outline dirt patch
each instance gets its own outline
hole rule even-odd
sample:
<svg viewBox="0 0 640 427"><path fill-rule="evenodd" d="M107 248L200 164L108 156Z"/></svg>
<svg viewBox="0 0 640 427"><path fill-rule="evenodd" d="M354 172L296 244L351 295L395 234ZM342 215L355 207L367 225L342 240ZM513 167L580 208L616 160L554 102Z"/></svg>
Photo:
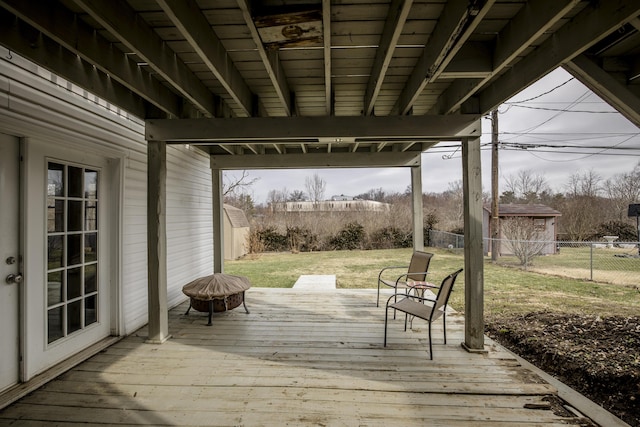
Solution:
<svg viewBox="0 0 640 427"><path fill-rule="evenodd" d="M502 316L492 316L486 320L486 332L490 337L538 367L586 396L632 426L640 427L640 316L625 317L621 316L605 317L544 312L535 312L524 315Z"/></svg>

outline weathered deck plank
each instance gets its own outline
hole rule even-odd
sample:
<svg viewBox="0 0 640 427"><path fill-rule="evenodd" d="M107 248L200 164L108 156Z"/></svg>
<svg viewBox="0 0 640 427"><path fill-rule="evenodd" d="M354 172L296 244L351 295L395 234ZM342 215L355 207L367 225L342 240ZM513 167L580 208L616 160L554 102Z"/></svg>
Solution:
<svg viewBox="0 0 640 427"><path fill-rule="evenodd" d="M439 323L434 330L434 361L428 359L425 326L416 322L413 330L403 331L404 319L391 320L388 348L382 346L384 309L375 307L375 293L371 291L341 290L310 295L300 290L253 289L246 295L251 315L240 309L215 315L213 327L206 327L206 314L194 313L184 316L185 304L170 313L171 340L162 345L145 344L146 331L142 330L107 349L33 393L0 412L0 424L63 426L77 423L131 425L294 425L441 426L483 425L552 426L578 420L555 414L551 409L526 409L547 405L546 399L555 398L556 390L495 345L490 347L486 355L466 353L460 346L464 334L461 315L452 315L448 324L448 345L442 345L442 329Z"/></svg>

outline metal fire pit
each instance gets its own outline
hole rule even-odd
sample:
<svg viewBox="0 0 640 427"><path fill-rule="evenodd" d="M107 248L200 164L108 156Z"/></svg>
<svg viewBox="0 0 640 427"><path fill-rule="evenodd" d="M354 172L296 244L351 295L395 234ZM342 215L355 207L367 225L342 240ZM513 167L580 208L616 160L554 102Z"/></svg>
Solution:
<svg viewBox="0 0 640 427"><path fill-rule="evenodd" d="M208 326L212 325L212 314L215 312L222 312L230 310L237 307L241 304L244 306L246 313L250 313L245 304L245 291L251 287L249 280L245 277L229 275L221 273L216 273L212 275L199 278L189 283L182 288L183 293L190 297L190 305L185 315L188 315L191 308L201 312L208 312Z"/></svg>

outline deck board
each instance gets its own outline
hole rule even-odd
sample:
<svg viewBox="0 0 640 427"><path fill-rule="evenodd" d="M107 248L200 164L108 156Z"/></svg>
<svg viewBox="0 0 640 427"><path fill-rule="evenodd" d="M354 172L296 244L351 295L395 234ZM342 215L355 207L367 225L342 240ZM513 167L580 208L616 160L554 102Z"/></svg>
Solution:
<svg viewBox="0 0 640 427"><path fill-rule="evenodd" d="M78 423L128 425L212 425L265 426L282 425L445 426L482 425L553 426L580 421L548 409L527 409L527 405L544 406L546 399L555 398L557 391L495 344L488 345L486 354L469 354L460 347L464 335L462 315L453 313L448 317L448 344L442 344L442 327L439 322L434 329L434 360L429 360L425 325L415 321L412 330L403 331L404 319L390 320L388 348L383 347L384 308L375 306L375 290L342 290L308 293L298 290L252 288L247 294L248 315L242 308L214 315L213 326L206 326L206 314L193 312L184 316L187 305L183 304L170 312L170 340L162 345L146 344L144 328L105 350L0 412L0 424L23 425L71 425Z"/></svg>

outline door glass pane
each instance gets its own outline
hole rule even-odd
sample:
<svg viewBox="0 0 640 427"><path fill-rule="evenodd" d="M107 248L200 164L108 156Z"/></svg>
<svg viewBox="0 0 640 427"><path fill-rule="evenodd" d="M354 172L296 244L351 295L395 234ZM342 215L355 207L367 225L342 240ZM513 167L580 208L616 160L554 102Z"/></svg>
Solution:
<svg viewBox="0 0 640 427"><path fill-rule="evenodd" d="M85 289L84 288L85 295L97 291L97 265L95 264L85 266L85 279L84 283Z"/></svg>
<svg viewBox="0 0 640 427"><path fill-rule="evenodd" d="M63 267L64 252L63 247L63 236L58 235L54 236L48 236L48 269L55 269Z"/></svg>
<svg viewBox="0 0 640 427"><path fill-rule="evenodd" d="M48 274L47 292L47 300L48 306L54 305L63 301L63 294L62 271L56 271Z"/></svg>
<svg viewBox="0 0 640 427"><path fill-rule="evenodd" d="M97 230L97 201L85 201L85 230Z"/></svg>
<svg viewBox="0 0 640 427"><path fill-rule="evenodd" d="M81 168L70 166L68 168L68 197L77 198L81 198L83 195L83 173Z"/></svg>
<svg viewBox="0 0 640 427"><path fill-rule="evenodd" d="M48 170L48 175L47 196L64 196L64 165L53 163L49 163Z"/></svg>
<svg viewBox="0 0 640 427"><path fill-rule="evenodd" d="M83 268L74 268L67 271L67 301L81 296L82 288L82 277L81 273Z"/></svg>
<svg viewBox="0 0 640 427"><path fill-rule="evenodd" d="M67 231L82 231L82 209L83 201L76 201L68 200L68 208L67 217L68 215L67 224Z"/></svg>
<svg viewBox="0 0 640 427"><path fill-rule="evenodd" d="M64 337L63 324L63 307L56 307L48 310L47 316L48 320L48 343L52 342L63 337Z"/></svg>
<svg viewBox="0 0 640 427"><path fill-rule="evenodd" d="M67 203L68 208L67 217L67 231L82 231L82 202L77 200L69 200Z"/></svg>
<svg viewBox="0 0 640 427"><path fill-rule="evenodd" d="M97 233L89 233L85 235L84 251L85 259L85 263L92 262L97 260Z"/></svg>
<svg viewBox="0 0 640 427"><path fill-rule="evenodd" d="M81 263L82 247L82 235L78 234L73 235L67 235L67 266L76 265Z"/></svg>
<svg viewBox="0 0 640 427"><path fill-rule="evenodd" d="M93 323L97 322L97 295L93 295L85 299L85 327Z"/></svg>
<svg viewBox="0 0 640 427"><path fill-rule="evenodd" d="M90 199L95 199L98 197L97 190L97 186L98 172L90 170L85 170L85 180L84 182L85 198Z"/></svg>
<svg viewBox="0 0 640 427"><path fill-rule="evenodd" d="M49 197L47 200L47 226L48 232L60 232L64 231L64 200L60 200Z"/></svg>
<svg viewBox="0 0 640 427"><path fill-rule="evenodd" d="M67 334L70 334L82 328L82 300L78 300L67 305Z"/></svg>

